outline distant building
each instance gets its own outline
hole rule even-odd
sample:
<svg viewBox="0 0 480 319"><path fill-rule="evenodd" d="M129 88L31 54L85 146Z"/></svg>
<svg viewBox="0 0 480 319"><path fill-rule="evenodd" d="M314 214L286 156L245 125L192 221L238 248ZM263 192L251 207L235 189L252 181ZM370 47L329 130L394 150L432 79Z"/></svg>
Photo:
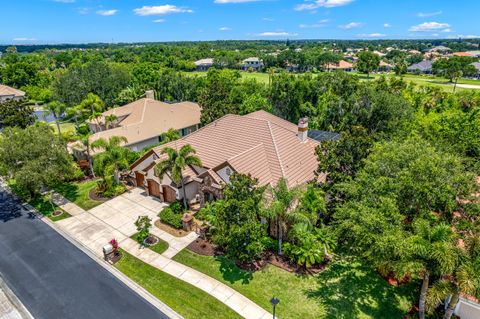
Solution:
<svg viewBox="0 0 480 319"><path fill-rule="evenodd" d="M4 102L8 100L14 100L18 101L23 100L25 96L25 92L5 85L0 84L0 103Z"/></svg>
<svg viewBox="0 0 480 319"><path fill-rule="evenodd" d="M378 70L380 72L388 72L393 71L391 70L395 67L394 66L390 64L383 61L380 61L380 62Z"/></svg>
<svg viewBox="0 0 480 319"><path fill-rule="evenodd" d="M468 52L455 52L451 54L454 56L461 57L473 57L475 56Z"/></svg>
<svg viewBox="0 0 480 319"><path fill-rule="evenodd" d="M249 70L256 71L260 71L264 66L263 61L257 57L251 57L242 61L242 64L240 68L243 71L251 71Z"/></svg>
<svg viewBox="0 0 480 319"><path fill-rule="evenodd" d="M346 72L350 72L354 71L354 67L353 64L348 62L344 60L341 60L337 63L330 63L325 66L326 69L329 70L342 70Z"/></svg>
<svg viewBox="0 0 480 319"><path fill-rule="evenodd" d="M443 46L438 46L431 48L428 52L432 53L434 52L441 53L445 53L451 51L451 49L447 47Z"/></svg>
<svg viewBox="0 0 480 319"><path fill-rule="evenodd" d="M210 58L204 58L206 59L201 59L193 63L196 65L196 70L199 71L206 71L214 65L214 59Z"/></svg>
<svg viewBox="0 0 480 319"><path fill-rule="evenodd" d="M477 72L477 73L476 77L480 79L480 62L475 62L471 64L476 68Z"/></svg>
<svg viewBox="0 0 480 319"><path fill-rule="evenodd" d="M407 68L407 72L418 73L431 74L432 72L432 66L433 64L431 60L424 60L420 62L412 65Z"/></svg>

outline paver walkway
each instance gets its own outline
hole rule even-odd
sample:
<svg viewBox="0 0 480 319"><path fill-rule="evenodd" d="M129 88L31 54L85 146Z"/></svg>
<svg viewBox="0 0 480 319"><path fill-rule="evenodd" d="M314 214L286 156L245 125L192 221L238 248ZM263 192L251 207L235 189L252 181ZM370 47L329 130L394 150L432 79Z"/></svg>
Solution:
<svg viewBox="0 0 480 319"><path fill-rule="evenodd" d="M170 259L179 251L186 247L189 243L197 238L196 234L192 232L189 236L181 237L175 237L153 226L151 232L169 243L169 249L161 255L149 249L144 249L135 241L129 238L136 230L133 223L138 215L156 216L164 204L156 201L152 202L151 196L146 199L142 196L141 190L136 189L98 206L89 211L83 210L72 203L59 202L61 208L70 213L72 217L58 221L55 224L72 237L91 250L96 256L103 258L102 247L113 238L117 240L121 248L143 261L177 278L189 283L216 298L245 318L250 319L264 319L271 318L271 314L238 292L224 284L212 278L189 267ZM60 200L59 196L54 197Z"/></svg>

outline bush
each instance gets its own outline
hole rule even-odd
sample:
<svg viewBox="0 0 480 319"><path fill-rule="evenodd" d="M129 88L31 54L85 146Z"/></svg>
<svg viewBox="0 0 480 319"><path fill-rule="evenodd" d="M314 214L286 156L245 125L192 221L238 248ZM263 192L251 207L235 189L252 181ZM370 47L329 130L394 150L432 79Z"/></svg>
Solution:
<svg viewBox="0 0 480 319"><path fill-rule="evenodd" d="M151 219L147 216L139 216L135 223L135 225L137 228L138 233L137 236L137 241L142 245L144 241L147 237L148 238L152 224L151 223Z"/></svg>
<svg viewBox="0 0 480 319"><path fill-rule="evenodd" d="M278 250L278 242L272 238L268 236L264 236L261 241L266 250L272 251L275 252Z"/></svg>
<svg viewBox="0 0 480 319"><path fill-rule="evenodd" d="M119 184L106 188L108 189L104 191L103 194L104 197L115 197L120 195L125 192L126 188L125 185L121 184Z"/></svg>
<svg viewBox="0 0 480 319"><path fill-rule="evenodd" d="M173 203L168 207L176 214L181 214L183 212L183 208L180 202L177 201Z"/></svg>
<svg viewBox="0 0 480 319"><path fill-rule="evenodd" d="M175 212L171 207L166 207L160 212L159 216L162 222L163 222L177 229L181 229L183 225L182 224L182 214L176 213Z"/></svg>

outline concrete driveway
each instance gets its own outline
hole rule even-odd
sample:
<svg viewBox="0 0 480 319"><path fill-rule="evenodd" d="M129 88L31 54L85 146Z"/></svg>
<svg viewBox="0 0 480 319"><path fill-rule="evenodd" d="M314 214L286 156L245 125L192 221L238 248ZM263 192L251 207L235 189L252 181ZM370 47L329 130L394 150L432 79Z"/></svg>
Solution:
<svg viewBox="0 0 480 319"><path fill-rule="evenodd" d="M104 222L128 237L131 236L137 232L134 224L138 217L146 215L154 221L158 219L158 215L161 210L168 205L152 197L148 196L145 191L139 188L134 189L108 201L88 211L94 216L98 218Z"/></svg>

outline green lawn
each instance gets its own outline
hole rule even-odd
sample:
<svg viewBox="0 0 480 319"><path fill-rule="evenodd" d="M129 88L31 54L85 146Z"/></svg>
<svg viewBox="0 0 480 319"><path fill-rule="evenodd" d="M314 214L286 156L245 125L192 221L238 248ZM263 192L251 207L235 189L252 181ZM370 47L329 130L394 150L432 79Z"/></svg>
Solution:
<svg viewBox="0 0 480 319"><path fill-rule="evenodd" d="M181 280L167 274L143 262L122 250L123 256L119 262L114 266L130 278L187 319L195 319L199 318L210 319L226 319L241 318L239 315L218 300L199 289Z"/></svg>
<svg viewBox="0 0 480 319"><path fill-rule="evenodd" d="M150 249L155 252L159 254L161 254L167 250L169 246L168 243L159 238L159 242L156 244L152 246L149 246L148 249ZM138 233L135 234L130 237L130 238L136 241L138 241L137 238Z"/></svg>
<svg viewBox="0 0 480 319"><path fill-rule="evenodd" d="M241 72L242 78L245 79L255 79L259 82L266 84L270 83L269 82L269 74L267 73L253 72ZM189 76L198 76L202 77L207 75L207 72L204 72L194 71L192 72L182 72L185 74Z"/></svg>
<svg viewBox="0 0 480 319"><path fill-rule="evenodd" d="M230 286L252 300L265 309L271 311L269 300L274 295L281 300L277 308L279 318L309 318L313 319L328 318L403 318L415 301L418 287L415 283L397 287L391 286L377 274L357 261L346 259L332 263L324 272L314 276L300 276L270 265L263 270L252 273L241 270L230 261L222 257L213 257L201 256L187 250L179 252L173 259L208 275Z"/></svg>
<svg viewBox="0 0 480 319"><path fill-rule="evenodd" d="M60 128L62 133L70 133L75 134L76 132L76 128L74 123L66 122L62 123L60 123ZM48 124L53 128L56 134L58 131L55 122L51 123Z"/></svg>
<svg viewBox="0 0 480 319"><path fill-rule="evenodd" d="M55 190L69 200L73 202L82 208L88 210L99 205L103 203L103 202L90 199L89 194L90 190L96 187L97 181L95 180L84 182L73 182L65 183L55 186Z"/></svg>

